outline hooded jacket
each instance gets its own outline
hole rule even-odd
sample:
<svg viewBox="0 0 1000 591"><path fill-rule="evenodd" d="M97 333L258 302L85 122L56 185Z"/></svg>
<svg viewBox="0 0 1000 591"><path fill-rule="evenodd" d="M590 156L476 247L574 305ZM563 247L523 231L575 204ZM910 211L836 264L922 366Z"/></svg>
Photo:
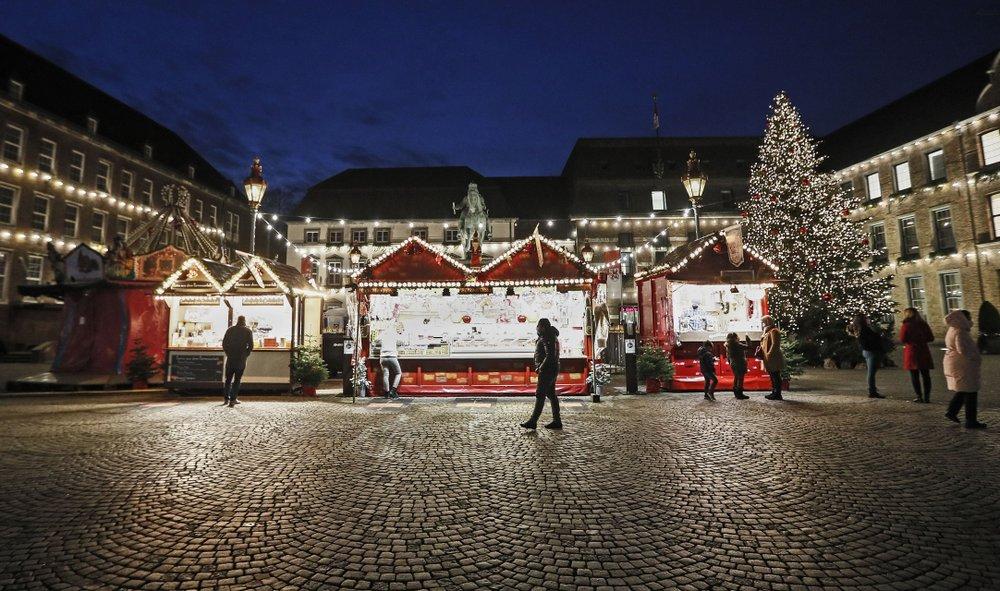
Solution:
<svg viewBox="0 0 1000 591"><path fill-rule="evenodd" d="M954 311L945 316L945 322L948 327L945 339L946 351L943 362L943 372L946 377L948 389L957 392L977 392L980 388L980 373L981 359L979 350L970 332L971 328L971 321L960 311Z"/></svg>
<svg viewBox="0 0 1000 591"><path fill-rule="evenodd" d="M549 326L536 340L536 346L534 356L535 369L538 374L553 374L558 373L559 367L559 349L558 338L559 332L555 327Z"/></svg>

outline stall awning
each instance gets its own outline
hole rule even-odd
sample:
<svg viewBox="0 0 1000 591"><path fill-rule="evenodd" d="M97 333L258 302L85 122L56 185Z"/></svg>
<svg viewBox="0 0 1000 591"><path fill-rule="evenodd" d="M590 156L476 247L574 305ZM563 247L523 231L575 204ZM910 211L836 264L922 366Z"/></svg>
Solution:
<svg viewBox="0 0 1000 591"><path fill-rule="evenodd" d="M776 266L742 243L741 237L731 237L727 242L726 229L684 244L669 252L661 263L648 270L635 274L636 282L666 277L672 280L696 283L755 283L776 281Z"/></svg>

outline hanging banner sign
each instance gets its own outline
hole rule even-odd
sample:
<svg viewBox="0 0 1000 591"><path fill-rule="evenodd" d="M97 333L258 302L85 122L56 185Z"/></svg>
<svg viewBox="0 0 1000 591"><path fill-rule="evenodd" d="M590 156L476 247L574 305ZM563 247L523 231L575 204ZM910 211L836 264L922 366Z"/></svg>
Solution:
<svg viewBox="0 0 1000 591"><path fill-rule="evenodd" d="M728 253L730 261L733 266L738 267L742 265L744 261L744 249L742 233L742 229L740 225L736 225L728 227L724 230Z"/></svg>

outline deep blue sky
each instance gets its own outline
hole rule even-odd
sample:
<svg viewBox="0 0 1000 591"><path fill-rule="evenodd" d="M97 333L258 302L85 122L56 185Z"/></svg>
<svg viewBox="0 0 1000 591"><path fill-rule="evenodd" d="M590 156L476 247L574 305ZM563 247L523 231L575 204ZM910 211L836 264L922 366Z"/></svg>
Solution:
<svg viewBox="0 0 1000 591"><path fill-rule="evenodd" d="M282 2L164 1L58 2L5 0L0 30L179 132L227 175L242 180L252 154L261 153L271 187L300 195L306 186L352 166L466 164L487 175L558 174L576 137L651 135L650 94L658 91L665 135L759 135L770 98L785 88L816 133L823 134L999 46L1000 7L990 1L830 2L576 2Z"/></svg>

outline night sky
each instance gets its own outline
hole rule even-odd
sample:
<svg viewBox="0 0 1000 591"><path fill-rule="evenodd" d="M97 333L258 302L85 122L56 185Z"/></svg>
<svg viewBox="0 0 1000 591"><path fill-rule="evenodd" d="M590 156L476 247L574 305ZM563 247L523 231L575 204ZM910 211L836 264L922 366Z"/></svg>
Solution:
<svg viewBox="0 0 1000 591"><path fill-rule="evenodd" d="M310 185L350 166L468 165L487 175L557 175L577 137L651 135L651 92L659 92L665 135L759 135L769 101L778 90L786 89L816 133L823 134L1000 46L1000 7L991 1L831 2L496 2L149 2L51 2L5 0L0 31L177 131L230 178L243 179L252 154L263 156L271 200L300 194Z"/></svg>

